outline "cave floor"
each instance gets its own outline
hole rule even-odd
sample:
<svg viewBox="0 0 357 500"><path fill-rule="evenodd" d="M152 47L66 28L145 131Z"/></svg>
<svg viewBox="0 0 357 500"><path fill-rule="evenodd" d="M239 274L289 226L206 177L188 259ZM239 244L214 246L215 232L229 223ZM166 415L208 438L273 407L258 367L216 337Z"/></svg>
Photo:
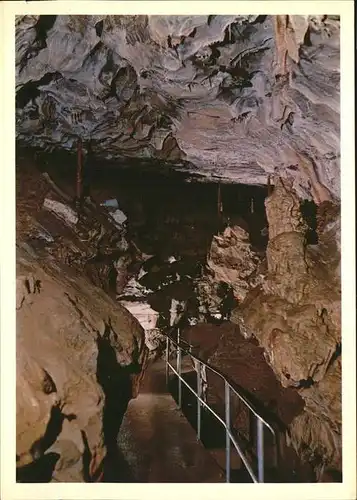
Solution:
<svg viewBox="0 0 357 500"><path fill-rule="evenodd" d="M196 439L197 401L184 384L182 388L182 411L178 409L178 386L176 377L170 372L169 391L166 387L165 362L160 360L151 365L145 375L139 396L130 402L119 433L118 444L120 459L118 465L120 478L114 480L124 482L225 482L225 430L208 411L202 410L201 431L201 443ZM241 389L252 399L254 393L258 397L254 404L259 408L259 402L270 402L273 397L277 406L273 410L278 413L284 427L302 409L296 390L280 388L272 371L265 361L262 350L253 339L244 339L233 324L226 322L219 326L202 324L191 328L195 330L205 329L200 343L209 343L210 333L218 332L221 340L217 353L220 363L214 355L210 361L232 381L239 380ZM265 438L266 482L315 482L310 467L301 463L293 449L285 446L278 468L274 466L275 449L267 434ZM234 411L233 427L239 441L252 465L255 461L251 453L256 447L255 436L250 446L245 435L250 432L246 414L231 397L231 404ZM208 372L208 402L224 420L223 388ZM231 483L248 483L253 482L232 445L231 454ZM196 373L188 356L184 356L182 362L182 373L186 383L196 390ZM175 353L169 363L176 367ZM266 408L264 403L261 408L264 415Z"/></svg>
<svg viewBox="0 0 357 500"><path fill-rule="evenodd" d="M178 408L176 403L171 394L167 392L165 377L165 362L160 360L150 366L146 373L138 397L130 401L122 423L118 438L118 444L122 460L131 478L130 482L211 482L216 483L225 481L224 473L218 466L209 453L197 439L195 432L184 415ZM123 478L123 482L129 480Z"/></svg>

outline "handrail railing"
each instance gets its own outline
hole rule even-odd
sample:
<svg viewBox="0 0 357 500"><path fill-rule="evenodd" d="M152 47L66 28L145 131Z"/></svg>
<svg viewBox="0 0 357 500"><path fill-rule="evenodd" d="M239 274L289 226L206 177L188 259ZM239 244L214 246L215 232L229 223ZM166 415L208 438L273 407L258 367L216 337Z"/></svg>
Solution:
<svg viewBox="0 0 357 500"><path fill-rule="evenodd" d="M182 406L182 383L196 396L197 402L197 438L200 439L201 435L201 407L203 406L208 409L226 430L226 482L230 482L231 441L239 455L250 476L254 482L264 482L264 426L268 429L273 436L275 447L277 444L276 433L272 426L267 422L244 396L230 384L224 375L192 353L193 346L186 341L180 338L180 331L177 327L177 335L178 340L174 340L169 333L162 332L166 337L166 382L169 383L169 370L171 369L178 378L178 404L180 409ZM258 475L255 474L247 458L232 433L230 422L230 412L231 392L236 395L257 419L257 443ZM224 399L225 407L225 418L224 420L211 408L207 402L202 399L202 379L200 369L196 370L197 374L197 392L187 383L182 376L182 352L188 355L199 364L199 368L203 367L214 373L224 381L225 393ZM177 354L177 363L176 370L169 361L170 345L171 343L176 346Z"/></svg>

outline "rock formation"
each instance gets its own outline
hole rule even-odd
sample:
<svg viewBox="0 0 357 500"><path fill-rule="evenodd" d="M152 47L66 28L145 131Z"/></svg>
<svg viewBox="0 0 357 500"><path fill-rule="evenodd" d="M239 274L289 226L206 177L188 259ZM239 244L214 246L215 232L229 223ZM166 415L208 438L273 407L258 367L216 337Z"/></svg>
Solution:
<svg viewBox="0 0 357 500"><path fill-rule="evenodd" d="M79 213L73 205L73 199L56 186L47 173L41 177L28 156L18 171L18 195L22 198L19 204L17 225L19 230L22 226L26 227L26 234L27 242L33 246L40 254L49 255L56 261L86 274L93 284L99 286L114 296L122 290L130 278L128 267L141 259L140 253L127 238L125 226L118 225L110 216L106 209L100 209L92 204L86 204ZM29 208L34 202L37 208L36 216L32 217ZM43 192L36 192L36 181L42 186ZM33 200L29 196L28 186L33 188ZM29 184L24 183L25 175Z"/></svg>
<svg viewBox="0 0 357 500"><path fill-rule="evenodd" d="M308 246L305 240L306 225L301 217L299 200L289 184L279 179L273 193L266 201L266 209L269 225L269 241L267 251L268 274L263 283L248 294L241 307L242 323L247 330L256 337L265 350L269 362L281 383L285 387L297 387L305 402L304 412L293 421L290 431L292 443L304 457L316 465L341 470L341 329L340 316L341 298L339 278L338 223L339 214L338 207L329 205L329 219L324 216L323 204L318 207L318 246ZM325 238L329 232L329 245Z"/></svg>
<svg viewBox="0 0 357 500"><path fill-rule="evenodd" d="M51 188L43 177L31 171L32 182L25 183L23 177L18 177L17 262L17 379L17 438L16 445L18 476L20 481L33 480L37 477L39 481L95 481L100 479L110 440L115 443L115 435L106 421L106 407L116 401L115 418L120 422L129 399L136 395L147 357L143 330L137 321L126 310L111 299L103 289L95 287L83 273L83 260L70 259L80 247L76 231L68 226L69 222L49 215L39 196L42 187L43 197ZM90 224L70 219L78 229L93 229L94 210ZM94 236L81 254L85 261L92 249ZM37 208L33 206L34 199L30 193L36 194ZM69 207L65 213L75 214L74 210ZM56 247L55 242L62 236L61 244ZM26 179L26 169L21 171Z"/></svg>
<svg viewBox="0 0 357 500"><path fill-rule="evenodd" d="M222 235L214 236L207 261L208 266L214 274L214 281L220 281L232 284L235 296L238 301L243 301L247 292L252 285L250 282L262 259L252 250L249 240L249 232L238 226L226 228ZM258 275L254 281L254 285L258 284L264 275Z"/></svg>
<svg viewBox="0 0 357 500"><path fill-rule="evenodd" d="M197 279L200 319L219 310L219 281L230 283L240 304L232 316L245 338L255 336L282 387L297 389L306 404L303 412L294 418L289 427L289 439L299 454L314 466L319 477L325 469L341 471L341 354L340 213L340 94L340 19L333 15L279 16L254 15L162 16L114 16L110 15L58 16L25 15L16 17L16 132L18 144L50 152L73 151L78 139L90 140L97 160L112 160L114 165L182 170L193 180L265 186L271 177L273 190L266 199L269 238L266 255L258 254L248 242L248 231L236 224L212 242L207 262L213 273ZM96 207L87 205L80 215L71 202L45 177L22 169L17 195L18 283L18 460L22 466L49 453L54 463L54 480L97 479L106 449L102 413L112 403L110 375L96 372L101 350L107 352L114 365L136 370L136 388L147 359L143 332L138 323L94 284L114 296L123 294L140 256L123 229ZM301 209L302 199L316 204L316 245L307 241L307 224ZM179 301L175 274L163 286L160 271L143 277L140 284L146 286L146 280L158 281L152 289L166 288ZM43 297L50 315L41 315L38 297ZM59 422L56 436L48 436L54 421ZM80 463L83 456L90 457L85 473ZM131 396L123 388L124 400ZM122 383L120 370L116 381Z"/></svg>
<svg viewBox="0 0 357 500"><path fill-rule="evenodd" d="M284 177L291 177L300 196L310 197L339 198L339 82L340 22L338 16L221 16L126 16L18 16L16 20L16 45L17 137L22 142L50 150L71 149L79 136L84 140L92 138L94 151L100 157L126 161L135 157L137 164L148 160L170 163L203 179L215 177L244 184L266 184L267 175L277 171ZM309 161L298 160L304 154L308 154Z"/></svg>

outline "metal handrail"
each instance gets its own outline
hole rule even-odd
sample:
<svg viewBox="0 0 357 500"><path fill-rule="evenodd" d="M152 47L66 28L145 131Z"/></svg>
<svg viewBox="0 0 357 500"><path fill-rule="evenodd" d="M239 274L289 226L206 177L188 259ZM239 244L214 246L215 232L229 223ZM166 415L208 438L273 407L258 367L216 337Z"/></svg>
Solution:
<svg viewBox="0 0 357 500"><path fill-rule="evenodd" d="M274 438L275 445L277 444L276 433L270 424L253 408L251 403L230 384L224 375L192 353L191 350L194 347L186 341L180 338L180 331L177 327L177 342L168 333L162 332L166 337L166 382L169 383L169 370L171 369L178 378L178 405L180 409L182 405L182 383L196 396L197 402L197 436L200 440L201 430L201 406L206 407L215 417L226 430L226 482L230 482L230 446L232 442L235 448L246 468L253 482L264 482L264 426L270 431ZM236 395L257 419L257 446L258 468L258 478L253 471L251 466L232 433L230 426L230 399L231 391ZM202 399L202 386L201 373L197 369L197 393L183 378L181 372L182 370L181 357L182 352L188 355L202 366L214 373L224 381L225 391L225 421L211 408L207 402ZM176 369L170 364L169 359L170 343L174 344L177 349L177 365ZM189 350L181 345L189 346Z"/></svg>

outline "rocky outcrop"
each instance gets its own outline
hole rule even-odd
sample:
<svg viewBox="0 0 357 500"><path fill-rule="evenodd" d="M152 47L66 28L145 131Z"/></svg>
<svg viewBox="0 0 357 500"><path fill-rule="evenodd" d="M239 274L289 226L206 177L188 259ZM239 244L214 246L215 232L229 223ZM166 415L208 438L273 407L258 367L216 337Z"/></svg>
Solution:
<svg viewBox="0 0 357 500"><path fill-rule="evenodd" d="M322 478L324 473L332 470L341 472L341 429L342 425L341 400L342 393L341 376L341 358L337 358L327 370L324 377L317 385L299 391L305 402L305 411L294 419L290 428L290 438L293 445L303 458L314 466L318 477Z"/></svg>
<svg viewBox="0 0 357 500"><path fill-rule="evenodd" d="M40 254L47 258L49 256L57 262L70 267L87 276L93 284L100 287L114 296L122 290L130 278L130 266L141 260L141 254L128 238L125 225L119 225L105 208L101 209L91 202L85 203L79 210L75 206L74 199L58 187L47 173L41 174L28 156L23 160L20 155L17 170L17 190L18 206L17 229L19 235L24 228L24 240Z"/></svg>
<svg viewBox="0 0 357 500"><path fill-rule="evenodd" d="M198 302L198 317L200 321L204 322L208 318L216 317L220 317L220 307L222 300L220 296L220 284L215 280L213 275L209 273L203 273L196 281L195 286Z"/></svg>
<svg viewBox="0 0 357 500"><path fill-rule="evenodd" d="M145 339L146 345L154 359L162 353L166 345L166 337L161 333L170 331L174 325L181 321L188 322L196 321L197 309L194 299L194 277L199 271L199 266L177 255L177 257L171 256L165 259L154 257L148 258L141 268L138 274L129 281L121 294L117 295L117 300L129 311L135 316L145 331Z"/></svg>
<svg viewBox="0 0 357 500"><path fill-rule="evenodd" d="M17 284L17 463L18 467L40 460L45 461L56 453L58 459L52 474L52 481L89 481L98 479L106 452L103 413L107 396L98 381L101 375L98 371L98 360L100 356L100 340L113 337L111 344L115 354L118 373L126 369L131 377L137 377L145 360L146 351L143 331L135 319L123 308L113 302L105 293L89 284L87 280L62 273L53 266L45 267L21 248L18 253ZM131 380L124 375L117 382L117 390L122 390Z"/></svg>
<svg viewBox="0 0 357 500"><path fill-rule="evenodd" d="M267 251L268 274L261 287L249 293L241 308L242 322L247 330L256 337L265 350L267 358L283 387L296 387L305 401L305 410L291 425L291 440L297 450L315 466L318 473L322 464L341 471L341 365L340 361L341 335L340 317L341 299L339 276L339 255L338 247L339 209L328 201L317 208L317 222L319 243L310 247L305 241L306 225L300 213L300 201L289 184L279 179L272 195L266 199L266 209L269 226L269 241Z"/></svg>
<svg viewBox="0 0 357 500"><path fill-rule="evenodd" d="M207 260L207 264L214 275L214 280L218 282L222 281L232 285L235 297L239 302L243 301L249 289L253 286L257 286L264 278L264 274L257 274L256 272L262 259L252 249L249 239L249 233L243 228L239 226L233 226L225 229L222 235L214 236Z"/></svg>
<svg viewBox="0 0 357 500"><path fill-rule="evenodd" d="M268 174L277 173L293 180L295 190L303 197L318 199L339 198L339 141L340 21L338 16L327 15L315 16L216 15L202 16L149 16L77 15L41 16L27 15L16 18L16 105L17 137L21 142L51 150L58 148L72 149L79 136L85 141L92 137L94 151L100 158L123 159L136 158L137 165L150 159L170 163L204 179L214 177L246 184L266 184Z"/></svg>
<svg viewBox="0 0 357 500"><path fill-rule="evenodd" d="M42 481L98 481L102 476L106 456L115 446L117 430L129 399L136 396L147 361L144 332L135 318L99 287L94 286L83 272L83 263L101 240L92 235L87 246L83 247L78 232L85 231L88 237L94 228L95 209L90 210L90 219L78 221L67 203L48 195L48 183L42 176L36 177L35 170L30 174L24 167L17 185L17 293L16 297L17 317L17 373L16 386L17 422L16 445L18 481ZM55 216L51 211L43 209L41 193L53 202L46 205L57 211ZM109 234L108 226L103 222L97 225L106 228L102 233ZM83 250L77 260L71 259L79 249ZM108 407L112 415L108 419Z"/></svg>

